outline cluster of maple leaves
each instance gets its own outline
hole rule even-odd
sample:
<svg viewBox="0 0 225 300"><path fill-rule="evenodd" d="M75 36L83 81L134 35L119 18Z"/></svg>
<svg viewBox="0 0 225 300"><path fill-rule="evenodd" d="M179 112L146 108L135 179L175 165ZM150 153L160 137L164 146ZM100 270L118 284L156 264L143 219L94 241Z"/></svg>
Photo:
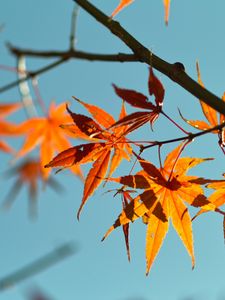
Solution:
<svg viewBox="0 0 225 300"><path fill-rule="evenodd" d="M115 193L121 195L123 209L113 225L109 229L103 238L104 239L115 229L121 226L124 233L128 258L130 260L129 237L129 224L141 218L146 227L146 274L148 274L168 231L170 219L191 258L193 268L195 263L193 244L192 221L188 208L192 206L199 209L193 219L206 211L214 211L224 216L221 206L225 203L225 180L216 180L187 175L188 170L203 162L210 160L209 158L199 158L181 157L183 150L191 141L189 133L184 141L168 154L163 165L159 154L159 167L141 157L144 149L142 144L131 141L127 136L148 122L152 128L160 114L166 115L163 110L163 103L165 92L163 85L150 67L149 73L148 86L149 95L155 98L153 103L142 93L113 85L116 94L123 100L119 118L116 122L113 116L97 106L89 104L74 97L74 99L86 109L91 116L79 114L71 111L66 102L57 106L53 103L49 106L48 115L41 117L33 117L19 124L14 124L5 120L6 116L21 107L19 103L0 104L0 132L1 136L0 149L6 152L12 152L16 159L25 156L34 149L39 147L39 159L27 159L10 173L18 175L16 183L4 205L10 205L14 196L23 184L28 184L31 200L36 198L38 180L57 188L57 185L50 176L51 168L69 169L84 180L84 188L82 200L77 215L78 219L86 202L101 184L110 181L119 185ZM184 119L189 124L201 130L206 130L225 122L225 115L217 116L217 112L200 101L203 112L209 123ZM132 158L139 163L141 170L134 174L130 173L115 179L112 175L124 159L128 161ZM19 136L24 135L24 142L20 150L15 153L11 147L3 140L5 136ZM219 144L223 150L224 144L224 129L211 131L219 135ZM142 110L130 114L126 114L125 103ZM87 175L84 179L81 166L88 163L92 165ZM83 143L73 147L69 138L76 138L83 139ZM215 190L209 197L205 196L203 186ZM203 85L198 66L198 82ZM152 143L152 146L159 146L159 153L161 145ZM135 147L139 149L139 153L135 153ZM221 101L225 100L224 95Z"/></svg>

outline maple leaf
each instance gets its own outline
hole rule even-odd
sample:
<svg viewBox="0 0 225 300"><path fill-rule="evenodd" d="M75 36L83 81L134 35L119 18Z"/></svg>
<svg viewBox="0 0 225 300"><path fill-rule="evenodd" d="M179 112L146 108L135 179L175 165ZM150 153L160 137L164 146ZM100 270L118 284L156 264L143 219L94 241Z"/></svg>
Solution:
<svg viewBox="0 0 225 300"><path fill-rule="evenodd" d="M4 120L4 118L15 111L21 107L21 105L22 104L18 103L2 104L4 103L0 104L0 136L14 136L18 135L18 127L17 125L10 122ZM12 149L5 141L1 140L0 141L0 150L6 152L10 152L14 151Z"/></svg>
<svg viewBox="0 0 225 300"><path fill-rule="evenodd" d="M29 119L21 124L19 128L20 132L25 134L26 138L24 143L22 147L17 154L17 158L23 156L32 150L39 145L40 147L40 160L43 170L43 175L45 180L47 180L51 170L43 167L45 165L51 160L56 151L60 152L71 146L71 144L68 139L69 136L78 137L82 138L84 136L81 131L77 128L72 127L74 129L73 133L64 130L59 126L64 123L72 122L70 115L66 113L66 105L67 104L63 103L57 106L53 103L50 104L48 115L44 117L34 117ZM73 171L79 176L82 174L79 168L77 165Z"/></svg>
<svg viewBox="0 0 225 300"><path fill-rule="evenodd" d="M223 225L224 241L225 239L225 212L218 208L225 204L225 180L214 180L216 181L207 185L207 188L211 188L215 190L215 192L211 194L208 198L208 201L210 201L210 205L207 205L207 204L202 207L201 208L192 219L193 220L197 217L203 213L205 213L211 211L215 211L223 215ZM225 177L225 174L222 175Z"/></svg>
<svg viewBox="0 0 225 300"><path fill-rule="evenodd" d="M205 186L208 188L214 189L216 191L208 197L208 200L214 205L207 205L203 206L199 212L195 215L193 219L194 219L201 214L207 212L214 210L225 215L224 212L223 212L219 209L218 208L225 204L225 179L223 180L216 180L213 182ZM222 175L225 177L225 174Z"/></svg>
<svg viewBox="0 0 225 300"><path fill-rule="evenodd" d="M9 153L13 151L13 149L4 141L0 140L0 149L1 151Z"/></svg>
<svg viewBox="0 0 225 300"><path fill-rule="evenodd" d="M183 120L187 123L193 127L198 129L199 130L207 130L218 125L225 123L225 115L223 114L218 114L216 110L215 110L205 103L199 99L202 110L203 113L208 122L196 120L189 120L183 117L181 113L180 114ZM219 144L225 155L225 151L224 149L225 145L225 128L221 128L223 129L211 131L213 132L211 133L218 134L219 140ZM196 64L198 79L199 84L203 87L204 87L204 85L201 78L200 70L198 62ZM222 101L225 101L225 92L222 97Z"/></svg>
<svg viewBox="0 0 225 300"><path fill-rule="evenodd" d="M174 227L191 257L193 268L195 263L191 219L185 202L194 207L200 207L209 203L199 183L194 183L193 180L197 181L198 177L186 175L186 172L191 168L209 159L195 158L178 158L184 146L181 144L170 153L165 160L163 168L158 169L152 163L137 156L140 164L144 168L135 175L130 175L117 178L111 178L111 180L136 189L144 189L145 191L133 199L123 210L115 222L106 233L103 240L116 228L122 225L123 226L140 218L144 217L144 222L147 223L146 244L146 274L148 274L153 263L160 249L169 227L169 219L171 219Z"/></svg>
<svg viewBox="0 0 225 300"><path fill-rule="evenodd" d="M134 90L123 89L118 87L114 84L113 85L115 91L117 95L132 106L143 109L148 109L148 111L140 112L136 112L126 116L111 126L113 127L117 127L121 126L128 125L127 133L129 133L134 130L135 130L149 121L151 126L151 128L158 117L162 110L163 103L165 91L163 86L159 79L155 76L151 67L150 66L149 73L148 86L149 94L155 96L155 101L156 105L148 101L148 97Z"/></svg>
<svg viewBox="0 0 225 300"><path fill-rule="evenodd" d="M133 199L130 194L134 192L135 191L129 190L125 190L122 186L122 188L117 190L116 195L115 193L114 197L118 194L122 195L121 196L122 206L123 210ZM122 225L125 242L127 254L128 259L130 262L130 254L129 237L129 223Z"/></svg>
<svg viewBox="0 0 225 300"><path fill-rule="evenodd" d="M94 161L93 165L88 174L84 183L84 188L82 201L77 214L78 220L81 210L88 199L94 192L104 179L108 170L108 176L110 177L117 168L123 159L129 160L132 153L132 149L124 135L127 128L114 128L110 130L106 129L116 122L113 117L105 111L96 106L88 104L76 98L75 99L86 108L92 116L93 119L84 115L74 113L67 108L67 109L75 124L83 134L87 136L91 142L86 144L82 144L68 149L60 153L44 167L61 167L65 168L92 162ZM119 118L123 118L126 114L125 108L123 103Z"/></svg>
<svg viewBox="0 0 225 300"><path fill-rule="evenodd" d="M113 12L111 16L112 18L122 10L122 9L131 4L134 0L120 0L120 3L119 4Z"/></svg>
<svg viewBox="0 0 225 300"><path fill-rule="evenodd" d="M163 0L165 12L165 24L168 25L169 16L170 6L170 0Z"/></svg>
<svg viewBox="0 0 225 300"><path fill-rule="evenodd" d="M135 0L120 0L120 3L119 4L113 12L111 16L112 18L116 15L123 9L132 3ZM165 13L165 24L168 25L169 16L170 4L170 0L163 0L164 7Z"/></svg>
<svg viewBox="0 0 225 300"><path fill-rule="evenodd" d="M6 173L7 176L16 176L17 178L12 188L7 196L5 201L3 204L3 208L9 208L12 204L17 196L19 191L23 186L27 185L29 193L29 200L30 206L29 208L30 216L33 217L36 215L36 206L38 187L38 181L41 181L44 185L45 183L43 176L42 168L39 160L33 159L27 159L17 167L13 168ZM51 178L48 178L47 184L57 191L60 191L61 186L57 182Z"/></svg>

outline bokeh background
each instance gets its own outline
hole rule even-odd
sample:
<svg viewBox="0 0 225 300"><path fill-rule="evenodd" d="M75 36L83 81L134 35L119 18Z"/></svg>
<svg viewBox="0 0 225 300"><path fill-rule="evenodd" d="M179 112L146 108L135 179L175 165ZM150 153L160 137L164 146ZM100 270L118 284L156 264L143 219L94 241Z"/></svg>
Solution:
<svg viewBox="0 0 225 300"><path fill-rule="evenodd" d="M117 217L121 208L120 198L114 198L112 193L103 194L113 186L98 189L85 206L79 222L75 217L82 197L83 185L80 180L68 172L61 172L53 177L64 186L64 191L58 195L48 188L39 192L38 219L31 221L27 211L28 195L25 187L20 193L11 209L0 213L0 274L1 278L19 269L66 242L75 241L79 250L73 255L52 267L25 280L1 292L0 300L17 300L28 299L29 290L39 288L52 299L59 300L79 299L84 300L163 300L199 299L212 300L225 298L225 263L222 221L221 216L211 213L203 215L193 222L193 227L195 242L196 268L192 271L190 258L176 233L171 227L149 276L145 277L145 226L140 220L131 226L131 263L127 259L123 235L120 229L115 231L108 239L101 243L101 238ZM169 62L182 62L190 75L196 79L195 62L199 59L203 82L213 92L220 96L225 90L225 69L224 16L225 4L223 0L213 1L175 0L171 1L171 12L168 28L164 23L163 1L155 0L137 0L115 18L144 45ZM111 84L134 89L147 95L148 67L140 63L116 63L72 60L39 77L39 89L46 106L53 100L58 103L70 100L72 110L84 113L83 109L71 99L73 95L108 111L117 117L120 109L120 99L114 94ZM3 26L0 35L0 66L16 67L16 61L6 48L5 43L9 42L17 46L42 50L67 50L69 43L71 16L74 5L73 1L33 0L7 1L0 2L0 22ZM98 53L130 53L126 46L81 9L77 20L76 49ZM185 128L191 130L179 117L178 106L187 119L204 119L200 107L195 98L161 74L156 73L166 88L165 111ZM208 135L197 140L185 150L183 156L216 157L214 161L207 162L194 170L196 175L219 179L224 171L224 156L217 144L217 135ZM133 139L154 140L172 138L183 134L162 117L154 125L154 132L147 126L132 135ZM4 173L12 164L12 156L0 153L1 186L1 204L15 182L14 178L6 180ZM94 0L94 4L109 15L120 1L114 0ZM1 94L1 102L21 101L18 87ZM27 70L35 70L55 60L27 58ZM0 67L1 87L16 79L17 75ZM25 112L21 110L8 119L19 123L26 118ZM144 155L153 163L158 164L157 150L153 149ZM126 175L133 162L123 164L115 175ZM20 137L8 141L15 149L19 149L23 141ZM163 157L176 145L167 145L162 151ZM83 170L85 175L89 168L85 166ZM76 145L79 141L74 140L72 144ZM34 151L30 156L34 156L38 153Z"/></svg>

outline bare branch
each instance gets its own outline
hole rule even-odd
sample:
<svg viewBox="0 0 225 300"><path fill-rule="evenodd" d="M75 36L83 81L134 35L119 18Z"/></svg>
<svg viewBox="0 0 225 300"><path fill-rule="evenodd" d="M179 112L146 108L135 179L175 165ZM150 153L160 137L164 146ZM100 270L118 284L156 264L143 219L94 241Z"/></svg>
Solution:
<svg viewBox="0 0 225 300"><path fill-rule="evenodd" d="M201 131L197 133L191 133L182 137L178 138L171 139L167 140L158 141L154 141L148 142L152 144L145 146L141 146L141 151L143 151L149 148L153 147L157 145L161 145L176 142L187 140L193 141L196 138L204 135L214 131L216 130L220 131L221 130L225 127L225 123L221 123L223 124L218 125L203 131Z"/></svg>
<svg viewBox="0 0 225 300"><path fill-rule="evenodd" d="M72 13L71 24L70 41L70 49L74 49L76 40L76 26L78 14L79 7L80 6L76 5L75 6Z"/></svg>
<svg viewBox="0 0 225 300"><path fill-rule="evenodd" d="M53 50L47 51L41 51L31 49L23 48L16 47L8 43L7 45L12 54L19 56L23 55L32 57L36 57L49 58L58 57L66 59L80 59L92 61L99 61L120 62L134 62L141 61L133 54L127 54L123 53L113 54L106 54L92 53L81 51L71 49L68 51L57 51Z"/></svg>

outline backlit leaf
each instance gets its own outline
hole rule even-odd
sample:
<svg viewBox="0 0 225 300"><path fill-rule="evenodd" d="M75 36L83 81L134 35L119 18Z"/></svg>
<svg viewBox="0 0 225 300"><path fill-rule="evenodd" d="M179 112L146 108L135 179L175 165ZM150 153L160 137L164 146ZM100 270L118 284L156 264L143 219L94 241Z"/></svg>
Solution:
<svg viewBox="0 0 225 300"><path fill-rule="evenodd" d="M156 215L152 213L148 218L147 224L146 241L146 275L148 275L154 261L161 247L165 237L168 231L169 225L169 224L168 220L164 222L159 218L155 216ZM169 216L168 209L168 204L166 204L167 201L165 195L163 200L162 205L164 208L164 213L168 216Z"/></svg>
<svg viewBox="0 0 225 300"><path fill-rule="evenodd" d="M172 221L173 227L174 227L185 246L188 252L192 259L192 267L194 267L195 263L194 253L193 242L192 228L191 219L187 208L184 204L182 200L177 197L175 198L172 192L170 191L169 190L170 195L167 196L170 198L170 213Z"/></svg>
<svg viewBox="0 0 225 300"><path fill-rule="evenodd" d="M37 206L38 183L40 181L43 185L47 185L46 184L54 189L58 192L61 190L61 186L57 182L51 178L48 178L47 182L44 178L41 165L39 160L34 159L27 159L18 166L9 170L7 174L11 176L16 176L17 178L12 188L6 198L3 204L4 208L10 208L16 197L17 197L20 190L23 186L27 186L29 195L29 212L31 217L35 217L37 213L37 209L36 204Z"/></svg>
<svg viewBox="0 0 225 300"><path fill-rule="evenodd" d="M120 0L120 3L119 4L114 11L113 10L112 17L113 17L117 14L124 8L133 2L135 0Z"/></svg>
<svg viewBox="0 0 225 300"><path fill-rule="evenodd" d="M134 107L138 107L139 108L152 110L155 109L155 105L154 105L150 102L148 102L148 98L144 95L143 94L133 90L124 89L117 87L114 83L113 85L114 89L116 93L120 98Z"/></svg>
<svg viewBox="0 0 225 300"><path fill-rule="evenodd" d="M169 16L170 8L170 0L163 0L165 12L165 24L168 25Z"/></svg>
<svg viewBox="0 0 225 300"><path fill-rule="evenodd" d="M45 166L46 168L51 167L70 167L78 163L86 163L90 161L94 160L96 154L102 150L103 148L103 144L99 143L90 143L88 144L82 144L65 150L60 153L51 161L46 165Z"/></svg>
<svg viewBox="0 0 225 300"><path fill-rule="evenodd" d="M218 123L217 114L216 110L215 110L208 105L202 101L200 99L200 105L201 103L202 110L205 116L208 121L212 126L210 127L216 126ZM198 80L199 84L203 87L204 87L204 85L201 78L199 63L197 61L196 65Z"/></svg>
<svg viewBox="0 0 225 300"><path fill-rule="evenodd" d="M80 206L77 215L78 220L83 207L87 200L93 193L95 189L99 186L106 174L110 157L110 152L109 150L105 150L105 152L97 159L93 165L93 166L89 172L85 182L83 195L82 202Z"/></svg>
<svg viewBox="0 0 225 300"><path fill-rule="evenodd" d="M147 225L146 246L146 274L148 274L153 263L157 255L168 230L169 219L171 218L173 226L181 239L186 249L192 260L192 268L195 265L191 219L185 202L194 207L200 207L204 208L207 205L215 208L215 205L205 197L201 184L208 181L200 177L198 182L198 177L185 175L190 168L210 159L192 158L179 158L184 148L185 144L182 143L171 152L167 157L165 161L164 166L159 169L154 166L151 162L145 160L138 156L137 157L143 170L134 175L123 176L118 178L112 178L111 180L133 188L143 188L145 191L139 195L125 207L115 222L105 234L104 239L115 229L120 226L133 222L141 217Z"/></svg>
<svg viewBox="0 0 225 300"><path fill-rule="evenodd" d="M115 122L113 117L102 109L95 107L75 98L80 103L88 110L95 119L95 120L86 116L74 113L68 109L70 115L76 124L77 128L88 136L91 143L79 145L65 150L60 153L44 166L47 168L52 167L59 167L64 168L78 166L85 163L95 162L94 163L85 180L84 187L84 192L82 202L78 212L78 218L83 207L87 200L94 192L105 178L107 169L110 177L117 168L123 159L129 160L132 153L132 149L125 137L126 133L126 125L122 128L106 128L102 129L99 123L104 127L106 127ZM122 105L120 117L125 117L126 115L124 104ZM60 143L60 136L54 139L56 144ZM101 142L96 143L96 139L101 139Z"/></svg>
<svg viewBox="0 0 225 300"><path fill-rule="evenodd" d="M97 106L89 104L74 97L75 101L76 100L85 107L95 120L98 123L106 129L107 128L111 126L115 121L113 117L108 113L104 110L100 108Z"/></svg>
<svg viewBox="0 0 225 300"><path fill-rule="evenodd" d="M40 145L40 156L42 168L42 171L46 180L49 176L50 170L43 167L50 161L55 152L60 152L66 149L72 147L69 141L67 132L60 127L63 123L71 123L72 120L70 115L66 111L66 103L63 103L57 106L53 103L51 103L47 117L35 118L37 117L31 118L21 124L19 128L20 133L24 133L26 137L23 145L17 154L17 158L25 155L36 147ZM76 138L81 133L79 129ZM81 138L84 136L82 134Z"/></svg>
<svg viewBox="0 0 225 300"><path fill-rule="evenodd" d="M99 139L103 138L102 133L101 135L102 129L92 118L91 118L84 115L73 113L67 106L67 111L68 111L75 124L79 129L82 132L88 136L94 138L99 138Z"/></svg>
<svg viewBox="0 0 225 300"><path fill-rule="evenodd" d="M15 124L7 121L5 119L8 115L12 113L21 107L21 104L19 103L1 103L0 106L0 151L8 152L8 153L13 151L13 149L1 138L8 136L13 137L11 136L16 136L20 134L18 130L18 125Z"/></svg>
<svg viewBox="0 0 225 300"><path fill-rule="evenodd" d="M152 67L150 67L149 77L148 82L149 94L155 96L155 100L157 107L162 107L164 98L165 92L164 88L161 82L154 74Z"/></svg>

